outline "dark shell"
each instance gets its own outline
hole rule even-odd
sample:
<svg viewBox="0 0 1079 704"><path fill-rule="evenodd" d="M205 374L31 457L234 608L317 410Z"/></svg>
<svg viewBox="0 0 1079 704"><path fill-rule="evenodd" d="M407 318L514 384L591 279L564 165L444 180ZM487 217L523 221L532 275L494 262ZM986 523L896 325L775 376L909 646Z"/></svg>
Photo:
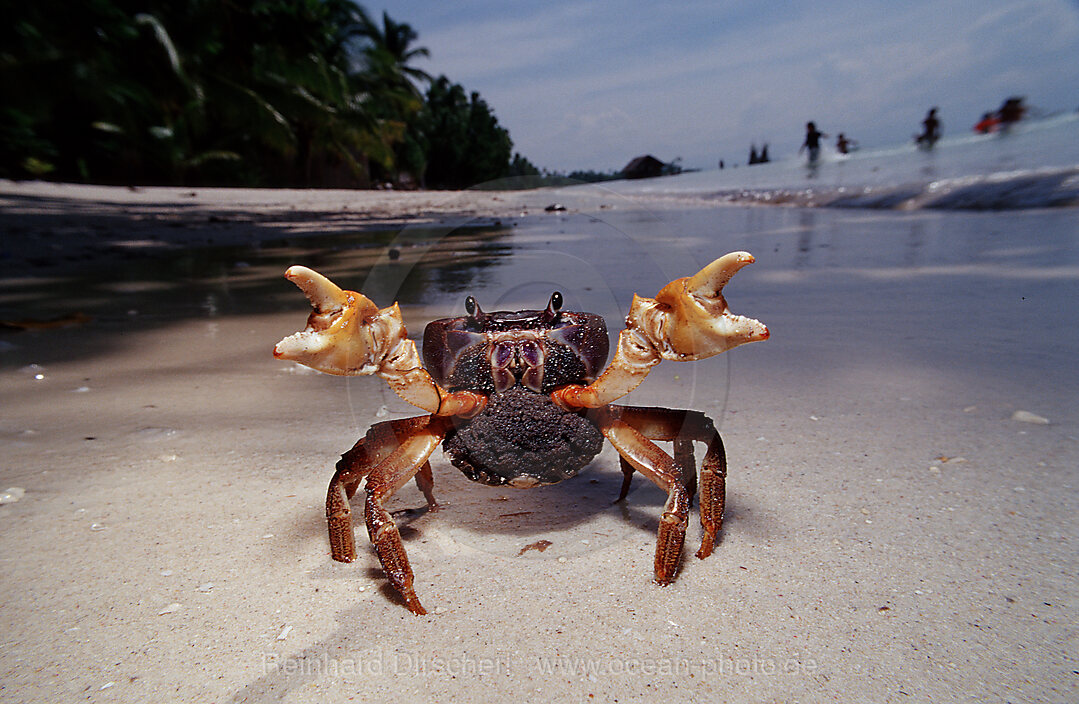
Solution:
<svg viewBox="0 0 1079 704"><path fill-rule="evenodd" d="M423 343L424 365L436 382L452 391L464 389L489 393L505 390L520 382L536 391L547 393L560 386L572 383L590 384L602 369L607 360L609 345L606 325L602 317L596 314L556 310L553 298L547 310L484 313L469 299L471 315L432 321L425 329Z"/></svg>
<svg viewBox="0 0 1079 704"><path fill-rule="evenodd" d="M517 385L509 391L492 396L484 411L470 420L460 420L457 427L449 432L442 446L453 464L474 481L495 486L507 484L523 488L555 483L574 475L594 458L602 448L603 436L593 423L583 414L564 410L553 403L548 395L535 393Z"/></svg>

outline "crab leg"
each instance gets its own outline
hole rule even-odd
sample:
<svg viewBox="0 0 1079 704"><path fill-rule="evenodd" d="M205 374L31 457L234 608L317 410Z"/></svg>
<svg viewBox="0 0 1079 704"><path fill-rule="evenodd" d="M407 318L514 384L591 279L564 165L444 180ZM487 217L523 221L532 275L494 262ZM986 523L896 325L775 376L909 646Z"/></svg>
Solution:
<svg viewBox="0 0 1079 704"><path fill-rule="evenodd" d="M373 438L370 434L342 458L328 492L327 507L332 556L337 560L350 561L355 558L348 498L362 477L367 476L364 516L369 535L385 574L412 612L418 614L426 613L415 592L413 585L414 576L397 527L383 503L411 478L426 470L428 475L416 482L431 503L429 457L445 436L448 422L436 417L425 416L380 424L371 429L382 427ZM362 446L370 440L370 447Z"/></svg>
<svg viewBox="0 0 1079 704"><path fill-rule="evenodd" d="M305 293L313 307L305 329L281 340L273 349L276 358L294 361L322 372L338 375L363 375L376 374L388 382L393 390L406 401L435 415L472 415L482 410L486 397L469 391L447 392L439 386L422 366L415 343L409 339L398 304L381 309L360 293L344 290L316 271L300 266L292 266L284 275Z"/></svg>
<svg viewBox="0 0 1079 704"><path fill-rule="evenodd" d="M691 499L696 494L697 486L697 479L694 452L691 439L661 435L649 435L642 427L636 426L638 430L645 434L651 440L665 440L673 442L673 460L682 468L682 475ZM615 503L622 502L627 498L635 471L633 467L625 458L620 456L620 467L624 476L619 496ZM668 411L669 409L654 408L649 410L660 412ZM685 413L678 411L673 411L677 413Z"/></svg>
<svg viewBox="0 0 1079 704"><path fill-rule="evenodd" d="M433 494L433 487L434 483L430 461L426 461L416 474L415 479L417 486L425 498L428 511L436 511L440 508Z"/></svg>
<svg viewBox="0 0 1079 704"><path fill-rule="evenodd" d="M682 469L682 475L691 499L695 492L696 480L692 443L699 442L706 446L700 469L700 486L699 509L702 531L702 543L695 556L702 559L712 554L717 533L721 529L725 503L725 482L727 471L726 457L722 440L711 419L701 412L658 408L611 406L610 410L618 419L634 428L649 440L674 441L674 460ZM622 466L625 475L620 500L628 493L633 467L624 462Z"/></svg>
<svg viewBox="0 0 1079 704"><path fill-rule="evenodd" d="M599 429L628 464L668 492L668 498L660 520L654 564L654 581L660 585L667 585L671 583L679 567L687 527L691 495L685 483L681 466L670 456L628 423L618 418L616 413L601 412L598 419Z"/></svg>
<svg viewBox="0 0 1079 704"><path fill-rule="evenodd" d="M652 300L635 295L612 362L601 376L589 386L570 385L552 392L552 400L566 408L598 408L613 402L636 388L661 360L690 361L707 358L745 343L768 339L769 332L766 326L756 320L731 313L721 291L734 274L755 260L749 252L733 252L715 260L692 276L678 279L668 284Z"/></svg>
<svg viewBox="0 0 1079 704"><path fill-rule="evenodd" d="M414 613L421 615L426 613L413 588L413 573L397 527L382 503L391 496L418 471L445 436L446 428L443 423L432 422L430 426L407 440L400 448L373 470L372 474L366 485L365 520L369 535L384 571L391 583L405 601L408 609Z"/></svg>
<svg viewBox="0 0 1079 704"><path fill-rule="evenodd" d="M339 459L327 493L326 508L332 559L341 562L353 562L356 557L350 507L349 502L355 494L362 480L366 477L397 448L401 445L402 439L423 428L429 423L429 416L419 417L380 422L372 426L363 438ZM429 462L425 462L416 475L417 486L425 496L429 508L438 507L432 493L433 482Z"/></svg>

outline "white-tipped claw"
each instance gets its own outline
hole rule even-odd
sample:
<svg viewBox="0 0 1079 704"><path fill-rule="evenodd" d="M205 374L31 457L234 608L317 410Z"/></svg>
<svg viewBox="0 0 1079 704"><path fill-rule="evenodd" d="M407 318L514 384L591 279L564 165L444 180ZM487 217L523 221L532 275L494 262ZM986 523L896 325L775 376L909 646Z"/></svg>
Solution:
<svg viewBox="0 0 1079 704"><path fill-rule="evenodd" d="M597 408L612 403L638 386L660 360L689 361L704 359L745 343L769 339L768 327L756 320L731 313L721 291L737 271L755 260L748 252L734 252L714 260L694 275L672 281L652 299L635 295L612 362L598 379L588 386L568 385L551 393L553 401L564 408Z"/></svg>
<svg viewBox="0 0 1079 704"><path fill-rule="evenodd" d="M721 291L737 272L756 260L747 252L733 252L716 259L692 276L673 281L662 289L653 301L646 299L636 299L630 314L630 321L640 326L664 359L677 360L698 360L718 354L741 344L768 339L769 331L765 325L754 319L731 313Z"/></svg>
<svg viewBox="0 0 1079 704"><path fill-rule="evenodd" d="M316 312L322 312L341 311L348 303L348 294L327 278L318 272L303 266L290 266L285 273L285 278L297 285L304 293L312 305Z"/></svg>
<svg viewBox="0 0 1079 704"><path fill-rule="evenodd" d="M371 374L377 370L376 352L377 348L373 324L381 314L377 306L362 294L342 289L318 272L302 266L293 266L286 271L285 276L302 290L312 304L313 310L309 316L305 329L281 340L274 348L274 357L300 363L323 372L339 375ZM391 315L397 309L387 309Z"/></svg>
<svg viewBox="0 0 1079 704"><path fill-rule="evenodd" d="M746 266L755 262L753 255L744 251L740 251L727 254L714 260L688 279L686 283L686 290L694 295L709 297L719 295L724 287L736 273Z"/></svg>
<svg viewBox="0 0 1079 704"><path fill-rule="evenodd" d="M275 358L293 361L323 372L338 375L361 375L376 374L385 379L401 398L431 413L446 415L470 415L482 410L485 398L472 392L447 393L440 388L422 366L415 344L409 340L398 304L381 309L360 293L342 289L321 274L303 266L292 266L284 274L303 291L313 306L305 329L281 340L274 348Z"/></svg>

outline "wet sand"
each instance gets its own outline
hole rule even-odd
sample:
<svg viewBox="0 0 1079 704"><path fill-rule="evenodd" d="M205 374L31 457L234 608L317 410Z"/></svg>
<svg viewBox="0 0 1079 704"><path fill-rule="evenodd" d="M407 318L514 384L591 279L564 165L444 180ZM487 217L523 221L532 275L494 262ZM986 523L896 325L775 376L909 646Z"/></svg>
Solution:
<svg viewBox="0 0 1079 704"><path fill-rule="evenodd" d="M0 319L11 324L0 335L0 493L0 547L0 700L5 701L651 701L673 698L737 701L1074 701L1077 694L1077 492L1079 212L893 213L766 207L698 207L620 198L602 191L442 194L88 188L0 182ZM329 560L322 506L334 462L374 421L416 415L379 380L332 378L272 359L272 344L304 325L307 302L280 274L289 263L311 264L384 305L398 299L414 336L429 319L458 314L469 292L487 309L543 305L557 287L572 307L600 312L615 333L633 291L652 296L665 282L736 248L758 256L725 290L732 309L767 322L773 338L698 364L662 364L627 403L696 408L716 418L729 458L728 507L721 541L710 559L695 559L700 527L691 523L682 571L669 588L650 584L655 534L665 495L638 475L626 505L613 505L622 477L610 448L576 478L542 490L500 490L471 483L436 452L433 464L440 511L428 514L413 483L392 502L429 616L413 617L387 586L362 526L357 526L358 561L347 565Z"/></svg>

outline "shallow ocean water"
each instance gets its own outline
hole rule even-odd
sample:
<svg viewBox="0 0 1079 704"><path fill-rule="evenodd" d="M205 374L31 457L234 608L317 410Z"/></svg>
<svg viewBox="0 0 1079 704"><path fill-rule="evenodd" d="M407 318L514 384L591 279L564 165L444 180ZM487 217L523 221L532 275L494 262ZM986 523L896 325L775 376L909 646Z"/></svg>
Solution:
<svg viewBox="0 0 1079 704"><path fill-rule="evenodd" d="M14 369L84 356L98 348L121 344L125 330L165 326L185 320L213 322L228 317L308 310L305 298L281 276L287 265L302 264L323 271L343 287L361 291L381 306L400 303L412 337L419 339L426 321L463 314L465 296L474 295L485 310L542 308L555 289L564 295L567 308L598 313L606 318L613 343L634 293L651 296L669 281L697 270L717 255L734 250L750 250L758 259L732 282L726 294L733 310L771 322L791 310L790 292L808 286L827 286L836 296L865 287L867 281L895 304L887 309L897 328L936 329L933 300L975 306L979 288L1023 287L1024 313L1002 315L1001 321L1018 335L1055 336L1057 350L1079 348L1075 313L1038 305L1038 290L1075 286L1079 279L1079 211L1073 208L984 212L922 210L903 212L849 209L742 206L642 209L629 199L587 186L575 189L613 204L607 210L510 219L447 217L443 223L252 240L252 244L146 252L122 263L102 262L46 276L0 279L0 309L9 317L49 318L82 315L92 319L81 346L52 348L38 358L25 357L19 335L4 335L0 364ZM729 354L679 371L691 375L726 376ZM881 304L853 293L844 308L868 308ZM843 313L823 307L814 313L826 322ZM951 340L944 329L937 338L945 356ZM987 352L974 349L966 358L972 363ZM774 340L782 337L782 326L773 325Z"/></svg>

